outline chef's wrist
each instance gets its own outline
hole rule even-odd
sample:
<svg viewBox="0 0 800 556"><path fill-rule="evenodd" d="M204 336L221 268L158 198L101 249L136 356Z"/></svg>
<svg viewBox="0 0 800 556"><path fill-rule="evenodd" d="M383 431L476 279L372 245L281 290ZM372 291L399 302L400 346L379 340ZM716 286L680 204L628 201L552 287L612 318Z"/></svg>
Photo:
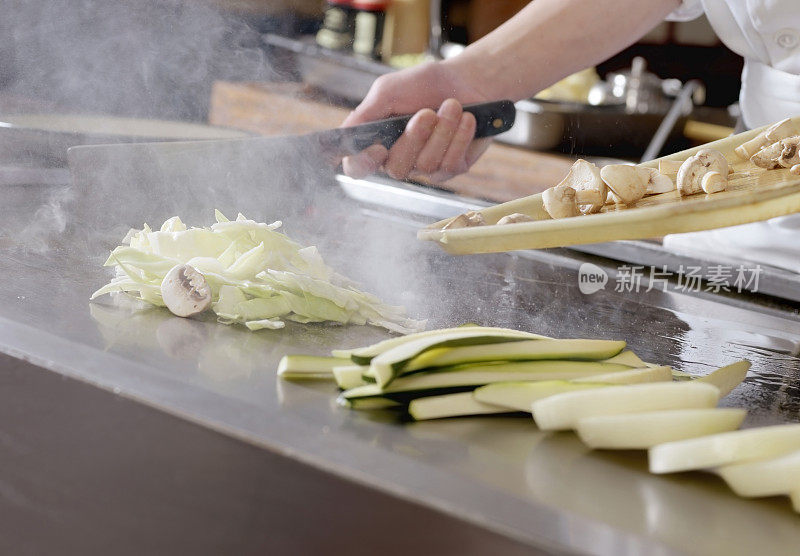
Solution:
<svg viewBox="0 0 800 556"><path fill-rule="evenodd" d="M450 84L453 90L459 93L456 97L463 102L477 102L507 98L502 87L497 87L498 83L492 83L493 78L498 80L503 78L499 75L494 75L489 71L482 71L486 64L476 56L472 56L466 52L438 63L445 82Z"/></svg>

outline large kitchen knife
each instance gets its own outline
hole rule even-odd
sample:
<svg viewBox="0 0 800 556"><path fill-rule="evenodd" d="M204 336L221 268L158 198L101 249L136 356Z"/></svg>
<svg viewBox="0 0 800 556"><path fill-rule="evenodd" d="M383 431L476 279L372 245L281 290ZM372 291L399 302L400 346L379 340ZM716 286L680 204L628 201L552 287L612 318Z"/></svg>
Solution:
<svg viewBox="0 0 800 556"><path fill-rule="evenodd" d="M358 152L375 143L389 147L400 137L411 116L400 116L361 125L293 136L252 137L237 139L140 143L77 146L69 149L68 160L72 177L75 203L69 209L82 223L105 230L111 222L125 222L129 226L178 214L198 219L214 207L234 212L245 211L251 216L265 219L301 209L313 199L318 204L329 189L317 185L331 182L332 174L342 157ZM489 137L511 129L515 116L514 103L503 100L463 106L476 117L476 137Z"/></svg>
<svg viewBox="0 0 800 556"><path fill-rule="evenodd" d="M339 128L295 136L261 137L199 141L176 141L153 143L152 148L157 151L170 152L205 150L216 149L223 145L230 146L239 146L246 149L255 148L259 143L268 146L281 142L293 141L310 149L317 155L322 155L327 161L337 161L345 156L357 153L378 142L388 148L399 138L413 115L404 115L344 128ZM516 111L513 102L508 100L496 101L464 105L463 110L475 115L476 123L475 137L480 138L494 136L509 130L514 123ZM92 145L70 148L70 162L74 151L80 153L83 149L110 148L111 145ZM132 146L128 144L118 148L125 149Z"/></svg>

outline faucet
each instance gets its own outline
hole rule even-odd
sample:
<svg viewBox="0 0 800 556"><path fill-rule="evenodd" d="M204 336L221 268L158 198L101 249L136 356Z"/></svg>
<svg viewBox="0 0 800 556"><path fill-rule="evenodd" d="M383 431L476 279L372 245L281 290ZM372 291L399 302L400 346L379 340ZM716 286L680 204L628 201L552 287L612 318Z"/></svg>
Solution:
<svg viewBox="0 0 800 556"><path fill-rule="evenodd" d="M429 44L428 50L430 55L437 60L442 58L441 52L443 43L442 36L442 0L430 0L430 21Z"/></svg>

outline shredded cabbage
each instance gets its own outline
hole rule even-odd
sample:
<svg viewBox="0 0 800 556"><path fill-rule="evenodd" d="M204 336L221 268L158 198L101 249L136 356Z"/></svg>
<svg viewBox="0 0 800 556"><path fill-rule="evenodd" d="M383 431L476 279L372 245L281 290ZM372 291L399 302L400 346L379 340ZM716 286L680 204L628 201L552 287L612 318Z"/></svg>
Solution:
<svg viewBox="0 0 800 556"><path fill-rule="evenodd" d="M283 328L286 320L303 323L314 322L332 322L376 325L403 334L424 330L424 322L407 318L404 307L386 305L373 295L360 291L347 279L335 273L324 261L315 247L304 247L276 230L283 224L279 221L271 224L258 223L239 214L233 222L219 211L215 211L216 221L211 227L188 228L178 216L167 219L158 231L154 231L146 224L139 230L130 230L120 245L112 251L104 266L115 267L115 275L109 283L95 292L91 299L107 293L124 292L154 305L164 306L160 289L163 278L173 266L188 263L205 277L213 296L212 308L221 323L241 324L252 330Z"/></svg>

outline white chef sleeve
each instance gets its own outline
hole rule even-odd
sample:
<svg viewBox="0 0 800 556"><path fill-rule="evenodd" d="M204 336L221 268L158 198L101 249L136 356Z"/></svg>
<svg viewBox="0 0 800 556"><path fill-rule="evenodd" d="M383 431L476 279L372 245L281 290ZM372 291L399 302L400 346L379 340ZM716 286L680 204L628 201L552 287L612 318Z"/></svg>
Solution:
<svg viewBox="0 0 800 556"><path fill-rule="evenodd" d="M683 0L681 5L667 16L666 20L671 21L689 21L698 18L705 12L702 4L702 0Z"/></svg>

